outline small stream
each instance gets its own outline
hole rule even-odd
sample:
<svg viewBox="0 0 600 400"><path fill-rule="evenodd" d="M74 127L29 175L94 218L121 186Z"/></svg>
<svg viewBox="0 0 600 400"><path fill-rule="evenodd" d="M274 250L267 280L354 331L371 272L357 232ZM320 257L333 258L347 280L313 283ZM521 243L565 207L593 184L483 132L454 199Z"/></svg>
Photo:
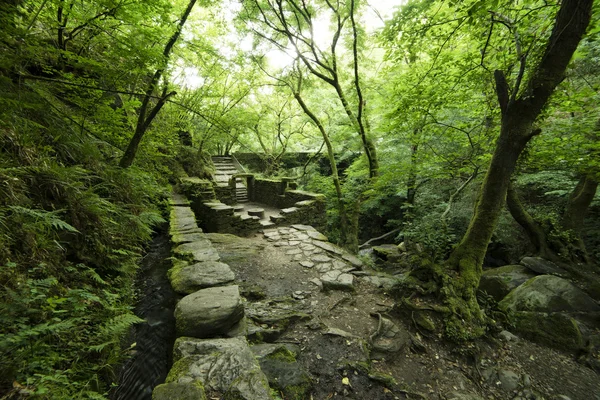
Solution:
<svg viewBox="0 0 600 400"><path fill-rule="evenodd" d="M171 265L170 260L170 241L166 230L161 230L153 240L147 253L141 262L139 274L136 284L138 293L138 303L135 309L135 314L147 321L133 327L132 338L131 342L135 344L133 356L125 362L120 373L118 386L111 396L111 400L151 400L153 387L164 382L172 362L172 349L175 338L175 321L173 315L176 300L176 296L171 287L166 274Z"/></svg>

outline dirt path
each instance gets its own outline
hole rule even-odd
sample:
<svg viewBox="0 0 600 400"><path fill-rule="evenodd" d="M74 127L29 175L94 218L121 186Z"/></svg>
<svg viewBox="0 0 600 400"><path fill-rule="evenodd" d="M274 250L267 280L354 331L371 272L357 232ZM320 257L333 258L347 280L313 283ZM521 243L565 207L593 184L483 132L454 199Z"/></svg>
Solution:
<svg viewBox="0 0 600 400"><path fill-rule="evenodd" d="M293 344L299 348L298 361L312 377L313 388L309 398L316 400L336 398L363 399L550 399L600 400L600 379L595 372L574 361L574 356L539 346L507 334L503 335L505 340L493 340L460 347L445 342L415 321L415 316L402 318L392 311L398 295L392 296L390 289L403 275L392 276L370 270L353 257L323 240L323 236L306 225L267 230L250 238L239 238L232 235L207 234L224 262L231 266L246 298L246 314L249 318L249 340Z"/></svg>

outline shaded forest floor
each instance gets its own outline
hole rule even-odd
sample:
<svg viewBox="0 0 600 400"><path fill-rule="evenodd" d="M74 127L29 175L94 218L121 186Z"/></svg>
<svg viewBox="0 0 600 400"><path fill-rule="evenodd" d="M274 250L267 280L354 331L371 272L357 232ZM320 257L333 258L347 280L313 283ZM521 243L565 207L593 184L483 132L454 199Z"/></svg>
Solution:
<svg viewBox="0 0 600 400"><path fill-rule="evenodd" d="M247 300L246 311L250 324L250 340L293 344L299 349L298 361L312 377L313 387L310 398L316 400L336 398L361 399L565 399L580 400L600 399L600 379L596 372L575 361L575 355L564 353L535 344L506 332L466 346L461 346L443 341L441 335L422 329L413 317L402 316L395 312L394 306L403 293L391 293L392 284L402 277L382 274L366 267L355 268L348 262L345 271L353 275L353 289L346 287L341 290L323 288L323 277L336 255L310 245L312 239L305 239L303 233L293 228L278 228L246 238L239 238L231 235L207 234L224 262L230 265ZM274 317L266 323L252 321L260 307L268 313L286 309L285 317ZM314 257L323 255L333 257L329 263L314 263ZM307 250L298 251L299 246Z"/></svg>

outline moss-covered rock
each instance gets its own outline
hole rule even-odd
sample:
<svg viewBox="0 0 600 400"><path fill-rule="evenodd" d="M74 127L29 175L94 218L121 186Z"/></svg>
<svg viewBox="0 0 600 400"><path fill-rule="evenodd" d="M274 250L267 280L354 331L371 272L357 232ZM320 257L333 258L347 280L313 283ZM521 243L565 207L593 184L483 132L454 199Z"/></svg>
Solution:
<svg viewBox="0 0 600 400"><path fill-rule="evenodd" d="M183 294L190 294L204 288L224 285L232 282L236 278L228 265L217 261L207 261L190 265L186 262L176 261L173 267L168 271L168 275L171 285L176 292Z"/></svg>
<svg viewBox="0 0 600 400"><path fill-rule="evenodd" d="M201 382L195 381L197 382L186 382L178 383L174 382L158 385L153 391L152 396L152 400L206 400L206 395L203 386Z"/></svg>
<svg viewBox="0 0 600 400"><path fill-rule="evenodd" d="M230 286L203 289L189 295L180 300L175 309L176 329L178 336L187 336L200 338L204 338L219 335L225 335L241 320L244 315L244 307L241 300L237 286L234 285Z"/></svg>
<svg viewBox="0 0 600 400"><path fill-rule="evenodd" d="M520 265L507 265L502 267L492 269L484 271L480 279L479 286L479 290L484 291L491 296L497 301L501 301L509 292L535 276L535 274L525 267Z"/></svg>
<svg viewBox="0 0 600 400"><path fill-rule="evenodd" d="M285 399L296 400L302 400L308 398L308 394L312 387L312 381L310 376L302 366L296 362L297 348L284 344L265 344L261 345L252 346L251 349L259 361L262 370L267 377L271 387L282 393Z"/></svg>
<svg viewBox="0 0 600 400"><path fill-rule="evenodd" d="M568 281L562 278L550 275L542 275L533 278L510 292L499 304L501 308L508 310L519 311L554 312L593 312L600 311L600 307L598 303L581 290Z"/></svg>
<svg viewBox="0 0 600 400"><path fill-rule="evenodd" d="M194 262L219 261L220 259L219 254L208 239L202 239L192 242L182 244L174 248L173 252L174 256L183 260Z"/></svg>
<svg viewBox="0 0 600 400"><path fill-rule="evenodd" d="M516 312L514 316L515 329L523 336L535 342L561 349L574 350L580 349L583 344L582 336L576 321L572 318L566 315L559 313L520 312Z"/></svg>
<svg viewBox="0 0 600 400"><path fill-rule="evenodd" d="M176 340L174 347L174 358L175 362L167 378L167 382L187 383L192 382L200 382L208 393L216 393L221 395L223 399L232 400L272 400L267 379L244 338L216 339L198 339L186 337L181 337Z"/></svg>

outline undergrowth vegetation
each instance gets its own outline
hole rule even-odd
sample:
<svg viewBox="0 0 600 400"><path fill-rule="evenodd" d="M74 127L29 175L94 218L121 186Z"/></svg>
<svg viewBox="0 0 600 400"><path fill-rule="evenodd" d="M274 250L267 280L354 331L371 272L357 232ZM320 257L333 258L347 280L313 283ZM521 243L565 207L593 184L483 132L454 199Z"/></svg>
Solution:
<svg viewBox="0 0 600 400"><path fill-rule="evenodd" d="M5 78L3 83L2 108L0 115L0 301L0 393L8 398L36 398L61 399L104 398L115 378L114 367L124 360L120 342L131 325L140 321L132 312L134 297L133 283L139 258L155 227L163 221L159 207L166 197L165 184L150 173L135 167L123 169L116 166L115 149L66 120L53 107L44 107L45 99L27 88L18 87ZM21 98L19 105L12 107L11 98Z"/></svg>

